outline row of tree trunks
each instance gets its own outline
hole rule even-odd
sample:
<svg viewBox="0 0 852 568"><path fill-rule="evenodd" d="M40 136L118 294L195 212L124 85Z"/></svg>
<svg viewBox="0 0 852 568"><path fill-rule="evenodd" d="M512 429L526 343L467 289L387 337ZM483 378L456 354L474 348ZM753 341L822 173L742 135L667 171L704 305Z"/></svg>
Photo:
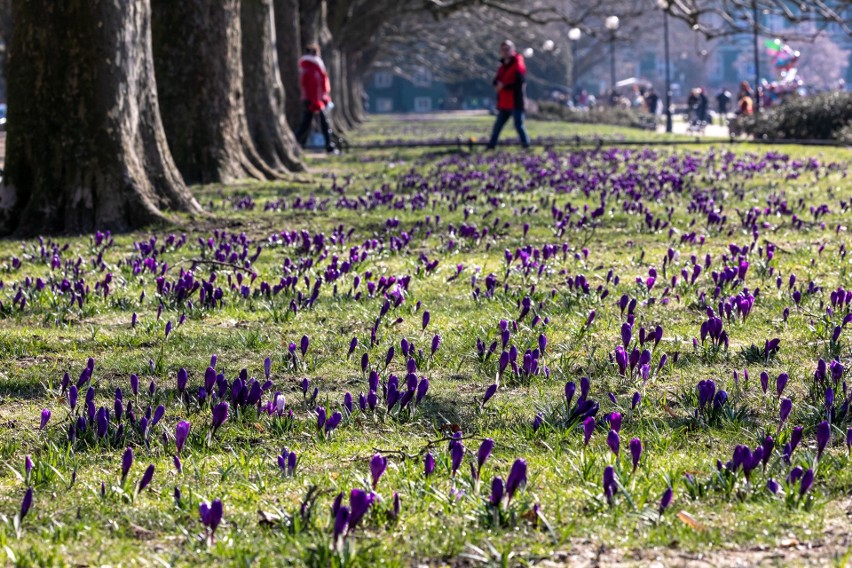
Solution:
<svg viewBox="0 0 852 568"><path fill-rule="evenodd" d="M154 56L163 120L170 149L183 176L188 183L226 183L245 178L274 179L280 174L262 159L252 142L245 111L242 59L242 36L240 26L240 0L220 0L213 2L206 0L153 0L153 38Z"/></svg>
<svg viewBox="0 0 852 568"><path fill-rule="evenodd" d="M352 129L364 119L363 102L363 86L360 79L362 69L355 73L357 66L350 50L340 46L335 41L334 30L328 26L331 22L337 29L345 23L344 11L347 7L345 2L329 4L328 0L274 0L275 12L276 45L280 74L284 82L286 95L286 115L290 125L295 128L301 119L302 109L298 81L298 60L307 44L319 44L331 80L332 90L331 97L334 103L333 122L336 130L343 131Z"/></svg>
<svg viewBox="0 0 852 568"><path fill-rule="evenodd" d="M276 51L272 47L275 43L275 30L273 26L273 0L241 0L242 54L246 114L250 135L260 157L278 171L300 171L305 168L297 156L298 145L285 117L285 106L286 94L280 77Z"/></svg>
<svg viewBox="0 0 852 568"><path fill-rule="evenodd" d="M299 0L274 0L275 30L275 46L281 79L284 86L285 96L285 112L289 125L293 128L297 128L302 112L301 96L299 84L299 70L298 61L303 48L301 36Z"/></svg>
<svg viewBox="0 0 852 568"><path fill-rule="evenodd" d="M151 45L149 0L129 2L96 2L89 0L14 0L12 7L14 26L9 47L9 95L6 170L0 193L0 233L87 232L97 229L126 230L164 219L163 208L200 214L201 207L188 191L170 155L159 112Z"/></svg>

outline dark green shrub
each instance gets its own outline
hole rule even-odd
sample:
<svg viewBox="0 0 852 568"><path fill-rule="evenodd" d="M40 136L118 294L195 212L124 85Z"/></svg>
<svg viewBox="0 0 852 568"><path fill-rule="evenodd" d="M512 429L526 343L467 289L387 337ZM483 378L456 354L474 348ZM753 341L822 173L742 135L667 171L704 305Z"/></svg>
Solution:
<svg viewBox="0 0 852 568"><path fill-rule="evenodd" d="M586 110L573 109L561 104L553 102L539 102L537 111L532 113L532 117L543 120L553 120L574 123L603 124L636 128L653 128L655 123L653 117L645 113L640 113L633 110L619 107L602 107Z"/></svg>
<svg viewBox="0 0 852 568"><path fill-rule="evenodd" d="M814 96L790 99L782 104L749 117L743 117L739 120L745 132L757 138L775 139L822 140L839 139L844 131L848 141L849 125L852 121L852 93L842 92L832 92Z"/></svg>

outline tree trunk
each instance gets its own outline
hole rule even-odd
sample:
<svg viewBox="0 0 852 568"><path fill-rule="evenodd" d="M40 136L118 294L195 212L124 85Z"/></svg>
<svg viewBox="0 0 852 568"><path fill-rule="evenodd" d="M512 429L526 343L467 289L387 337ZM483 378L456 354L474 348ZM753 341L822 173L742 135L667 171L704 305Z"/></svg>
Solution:
<svg viewBox="0 0 852 568"><path fill-rule="evenodd" d="M274 37L272 0L241 0L242 54L246 115L250 134L256 149L263 160L278 170L303 171L304 166L297 156L298 145L285 117L285 94L273 48Z"/></svg>
<svg viewBox="0 0 852 568"><path fill-rule="evenodd" d="M302 47L315 43L320 44L324 44L328 39L328 32L325 23L325 0L299 0L299 28L301 36Z"/></svg>
<svg viewBox="0 0 852 568"><path fill-rule="evenodd" d="M363 77L364 71L362 67L362 54L359 53L355 54L351 54L347 61L348 68L347 73L349 81L347 84L349 91L349 99L351 107L351 115L356 125L362 123L366 117L364 106L364 92Z"/></svg>
<svg viewBox="0 0 852 568"><path fill-rule="evenodd" d="M200 214L202 208L187 190L168 151L159 112L151 49L149 1L115 2L84 0L14 0L12 7L15 24L9 49L9 95L6 174L0 193L0 232L16 232L25 236L42 232L75 233L104 229L124 231L165 219L162 208Z"/></svg>
<svg viewBox="0 0 852 568"><path fill-rule="evenodd" d="M285 111L288 122L291 128L296 128L301 118L302 111L301 96L299 85L299 71L298 60L303 49L301 43L299 5L299 0L274 0L275 44L280 76L283 83L285 95Z"/></svg>
<svg viewBox="0 0 852 568"><path fill-rule="evenodd" d="M11 0L0 0L0 100L6 101L6 78L8 73L6 63L11 32Z"/></svg>
<svg viewBox="0 0 852 568"><path fill-rule="evenodd" d="M152 0L152 23L154 58L162 115L169 146L179 169L187 183L225 183L248 177L259 179L274 179L281 176L260 157L252 142L245 114L241 53L240 0Z"/></svg>
<svg viewBox="0 0 852 568"><path fill-rule="evenodd" d="M348 86L349 80L345 53L337 47L330 49L329 66L329 72L332 79L332 99L335 103L334 114L334 121L336 128L342 131L347 131L352 129L355 125L350 113L351 109Z"/></svg>

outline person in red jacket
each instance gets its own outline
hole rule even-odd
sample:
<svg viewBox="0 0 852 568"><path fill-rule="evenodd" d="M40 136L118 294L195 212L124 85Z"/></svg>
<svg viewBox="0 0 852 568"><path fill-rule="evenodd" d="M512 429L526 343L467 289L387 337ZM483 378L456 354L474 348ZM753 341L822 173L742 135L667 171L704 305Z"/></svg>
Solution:
<svg viewBox="0 0 852 568"><path fill-rule="evenodd" d="M295 134L298 141L302 146L306 143L315 115L319 115L326 150L330 152L335 151L332 141L332 130L325 110L330 103L330 81L323 61L320 56L319 45L313 44L306 47L305 54L299 60L301 98L304 108L301 122Z"/></svg>
<svg viewBox="0 0 852 568"><path fill-rule="evenodd" d="M492 83L497 94L497 118L493 128L488 148L493 150L496 146L502 129L511 116L514 120L514 125L524 149L529 147L529 138L525 129L524 120L525 116L524 107L524 101L526 74L526 69L523 56L517 53L513 41L505 40L500 47L501 56L499 69Z"/></svg>

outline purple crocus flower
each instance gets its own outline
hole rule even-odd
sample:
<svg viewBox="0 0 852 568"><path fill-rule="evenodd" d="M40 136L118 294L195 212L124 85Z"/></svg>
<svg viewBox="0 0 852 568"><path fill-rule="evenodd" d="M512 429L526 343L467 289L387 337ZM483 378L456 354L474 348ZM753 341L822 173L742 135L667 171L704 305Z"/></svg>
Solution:
<svg viewBox="0 0 852 568"><path fill-rule="evenodd" d="M612 506L612 497L617 491L617 485L615 481L615 472L613 466L608 466L604 469L603 476L603 482L602 482L604 493L608 503Z"/></svg>
<svg viewBox="0 0 852 568"><path fill-rule="evenodd" d="M615 456L619 456L620 446L620 438L618 433L614 430L610 430L607 437L607 444Z"/></svg>
<svg viewBox="0 0 852 568"><path fill-rule="evenodd" d="M494 443L493 439L489 438L485 438L481 444L477 452L477 478L479 478L479 473L484 464L493 451Z"/></svg>
<svg viewBox="0 0 852 568"><path fill-rule="evenodd" d="M594 431L595 427L595 421L594 417L589 416L583 423L584 439L584 445L588 445L591 436Z"/></svg>
<svg viewBox="0 0 852 568"><path fill-rule="evenodd" d="M43 409L41 412L40 426L39 431L43 431L51 417L51 413L49 409Z"/></svg>
<svg viewBox="0 0 852 568"><path fill-rule="evenodd" d="M424 311L422 318L422 329L425 330L428 325L430 321L431 316L429 311Z"/></svg>
<svg viewBox="0 0 852 568"><path fill-rule="evenodd" d="M831 427L827 421L823 421L816 426L817 449L817 459L819 459L829 442L831 434Z"/></svg>
<svg viewBox="0 0 852 568"><path fill-rule="evenodd" d="M317 429L321 431L325 424L327 417L327 413L325 407L319 406L315 409L315 413L317 416Z"/></svg>
<svg viewBox="0 0 852 568"><path fill-rule="evenodd" d="M142 478L140 480L138 488L138 492L142 492L149 485L152 480L155 470L155 466L152 464L148 466L148 467L143 474Z"/></svg>
<svg viewBox="0 0 852 568"><path fill-rule="evenodd" d="M227 420L229 412L229 403L226 401L222 401L212 408L212 432L215 433L222 424Z"/></svg>
<svg viewBox="0 0 852 568"><path fill-rule="evenodd" d="M130 374L130 380L131 392L135 395L133 396L138 396L139 384L139 377L135 374Z"/></svg>
<svg viewBox="0 0 852 568"><path fill-rule="evenodd" d="M629 442L629 446L631 453L632 458L633 472L637 469L643 450L642 444L639 438L634 438Z"/></svg>
<svg viewBox="0 0 852 568"><path fill-rule="evenodd" d="M489 504L494 507L499 507L502 500L505 490L505 485L501 477L496 477L492 479L491 488L491 494L489 498Z"/></svg>
<svg viewBox="0 0 852 568"><path fill-rule="evenodd" d="M121 479L123 483L127 476L132 465L134 458L132 449L128 446L122 456L122 466L121 464L122 474Z"/></svg>
<svg viewBox="0 0 852 568"><path fill-rule="evenodd" d="M369 464L372 478L372 488L375 489L380 479L387 469L388 461L387 459L379 454L374 454L371 459Z"/></svg>
<svg viewBox="0 0 852 568"><path fill-rule="evenodd" d="M188 381L188 374L186 369L182 368L178 371L177 378L177 389L179 394L181 394L185 391Z"/></svg>
<svg viewBox="0 0 852 568"><path fill-rule="evenodd" d="M179 421L176 427L175 434L175 442L177 450L179 456L185 443L187 439L190 429L190 423L187 421Z"/></svg>
<svg viewBox="0 0 852 568"><path fill-rule="evenodd" d="M424 457L424 477L428 478L434 471L435 467L435 459L431 453L427 453Z"/></svg>
<svg viewBox="0 0 852 568"><path fill-rule="evenodd" d="M417 388L415 401L418 406L427 393L429 388L429 380L426 378L424 378L419 381Z"/></svg>
<svg viewBox="0 0 852 568"><path fill-rule="evenodd" d="M776 392L779 399L786 386L790 376L786 373L780 373L776 380Z"/></svg>
<svg viewBox="0 0 852 568"><path fill-rule="evenodd" d="M366 493L363 489L354 488L350 494L350 527L355 528L360 520L366 514L374 499L374 493Z"/></svg>
<svg viewBox="0 0 852 568"><path fill-rule="evenodd" d="M73 413L76 407L78 399L78 388L74 385L70 385L68 392L68 402L70 409Z"/></svg>
<svg viewBox="0 0 852 568"><path fill-rule="evenodd" d="M810 468L804 472L801 479L799 491L800 497L804 497L804 496L808 491L813 484L814 480L814 474L813 469Z"/></svg>
<svg viewBox="0 0 852 568"><path fill-rule="evenodd" d="M632 336L632 324L625 322L621 327L621 334L622 344L625 349L631 343Z"/></svg>
<svg viewBox="0 0 852 568"><path fill-rule="evenodd" d="M269 379L271 375L271 360L268 356L264 361L264 371L266 379Z"/></svg>
<svg viewBox="0 0 852 568"><path fill-rule="evenodd" d="M846 434L846 438L847 452L852 452L852 428L848 428Z"/></svg>
<svg viewBox="0 0 852 568"><path fill-rule="evenodd" d="M336 543L347 531L349 526L350 514L350 508L347 506L341 506L336 509L333 530L333 538Z"/></svg>
<svg viewBox="0 0 852 568"><path fill-rule="evenodd" d="M576 385L572 380L566 383L564 389L564 393L566 401L566 407L570 410L572 400L576 391Z"/></svg>
<svg viewBox="0 0 852 568"><path fill-rule="evenodd" d="M767 372L763 371L760 375L760 382L763 393L766 394L768 389L769 380L769 376Z"/></svg>
<svg viewBox="0 0 852 568"><path fill-rule="evenodd" d="M667 487L662 496L659 507L659 513L661 516L670 505L673 497L673 490L671 487Z"/></svg>
<svg viewBox="0 0 852 568"><path fill-rule="evenodd" d="M792 408L792 402L789 398L785 398L781 401L779 415L780 421L779 428L783 427L791 412Z"/></svg>
<svg viewBox="0 0 852 568"><path fill-rule="evenodd" d="M775 442L771 435L767 435L764 440L762 445L763 451L763 469L765 469L775 446Z"/></svg>
<svg viewBox="0 0 852 568"><path fill-rule="evenodd" d="M25 467L25 478L28 482L30 478L32 470L34 466L30 455L26 455L24 463Z"/></svg>
<svg viewBox="0 0 852 568"><path fill-rule="evenodd" d="M452 476L454 477L461 464L464 454L464 446L462 441L458 439L455 439L450 442L451 464Z"/></svg>
<svg viewBox="0 0 852 568"><path fill-rule="evenodd" d="M303 357L305 356L308 350L309 346L309 339L307 335L303 335L300 341L300 351Z"/></svg>
<svg viewBox="0 0 852 568"><path fill-rule="evenodd" d="M22 522L28 513L32 506L33 496L33 490L31 486L26 492L23 499L21 505L18 520L19 523Z"/></svg>
<svg viewBox="0 0 852 568"><path fill-rule="evenodd" d="M637 391L638 392L634 392L631 403L631 409L634 410L638 407L640 402L641 402L641 394Z"/></svg>
<svg viewBox="0 0 852 568"><path fill-rule="evenodd" d="M333 430L337 428L342 420L342 415L340 411L335 411L326 421L323 430L326 435L330 434Z"/></svg>
<svg viewBox="0 0 852 568"><path fill-rule="evenodd" d="M610 416L610 421L611 429L619 434L622 422L622 417L621 413L613 412Z"/></svg>
<svg viewBox="0 0 852 568"><path fill-rule="evenodd" d="M165 409L164 405L159 405L154 411L151 423L151 427L153 427L161 420L165 413Z"/></svg>
<svg viewBox="0 0 852 568"><path fill-rule="evenodd" d="M203 501L199 507L199 512L202 523L205 527L205 531L209 530L211 544L215 538L215 532L219 525L223 516L223 505L220 499L216 499L209 505Z"/></svg>
<svg viewBox="0 0 852 568"><path fill-rule="evenodd" d="M441 337L437 334L433 336L431 344L431 353L434 357L434 355L439 348L441 344Z"/></svg>
<svg viewBox="0 0 852 568"><path fill-rule="evenodd" d="M527 484L527 464L525 460L518 458L513 464L506 482L506 493L510 502L519 488Z"/></svg>
<svg viewBox="0 0 852 568"><path fill-rule="evenodd" d="M483 406L492 398L497 391L498 387L498 383L494 383L487 388L482 402Z"/></svg>
<svg viewBox="0 0 852 568"><path fill-rule="evenodd" d="M537 413L532 423L532 426L533 432L537 432L543 424L544 422L544 418L542 413Z"/></svg>
<svg viewBox="0 0 852 568"><path fill-rule="evenodd" d="M780 486L777 481L771 478L767 481L767 490L770 491L773 495L777 495L778 491L780 490Z"/></svg>

